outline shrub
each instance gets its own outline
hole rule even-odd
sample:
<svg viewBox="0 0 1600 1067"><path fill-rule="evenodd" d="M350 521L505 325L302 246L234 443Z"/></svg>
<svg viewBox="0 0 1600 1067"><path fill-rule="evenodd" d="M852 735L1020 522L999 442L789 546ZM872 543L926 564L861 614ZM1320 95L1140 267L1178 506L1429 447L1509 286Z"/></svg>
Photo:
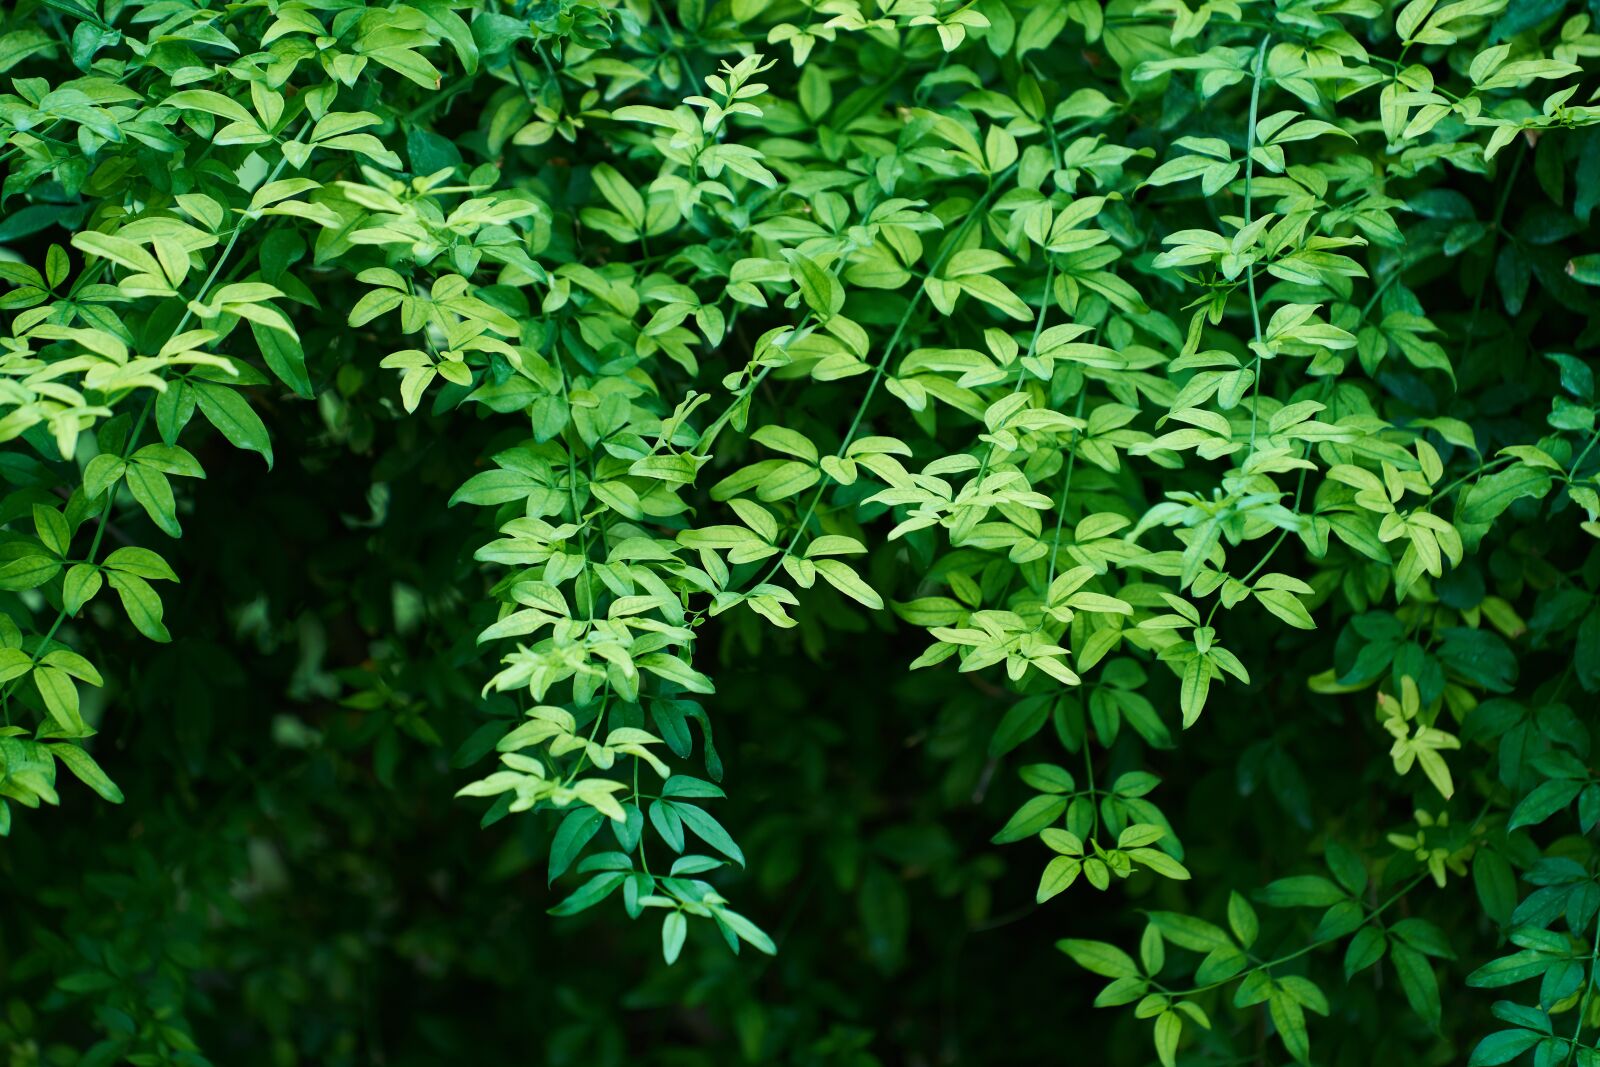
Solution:
<svg viewBox="0 0 1600 1067"><path fill-rule="evenodd" d="M0 591L4 1030L13 1064L297 1064L538 1062L1090 1062L1600 1064L1600 780L1592 761L1600 671L1600 453L1595 453L1600 111L1579 95L1600 51L1596 4L1547 0L741 0L482 2L19 0L0 13L3 334Z"/></svg>

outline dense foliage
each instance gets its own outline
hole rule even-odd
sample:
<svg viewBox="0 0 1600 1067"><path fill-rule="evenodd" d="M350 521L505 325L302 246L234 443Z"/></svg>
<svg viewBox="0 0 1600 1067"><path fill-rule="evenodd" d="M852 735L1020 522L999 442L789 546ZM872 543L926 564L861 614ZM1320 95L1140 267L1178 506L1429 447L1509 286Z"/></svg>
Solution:
<svg viewBox="0 0 1600 1067"><path fill-rule="evenodd" d="M1600 39L1594 0L249 0L13 0L0 8L0 524L0 1046L23 1065L577 1063L1600 1064L1600 738L1600 438L1593 352L1600 347L1600 108L1590 103Z"/></svg>

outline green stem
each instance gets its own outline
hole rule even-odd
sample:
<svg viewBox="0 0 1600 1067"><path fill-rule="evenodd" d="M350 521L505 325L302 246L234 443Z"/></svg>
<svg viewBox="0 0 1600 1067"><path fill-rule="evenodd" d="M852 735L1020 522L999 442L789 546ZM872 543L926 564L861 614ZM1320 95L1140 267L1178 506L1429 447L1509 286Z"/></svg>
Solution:
<svg viewBox="0 0 1600 1067"><path fill-rule="evenodd" d="M1255 146L1260 94L1266 51L1272 35L1264 34L1260 42L1255 58L1247 127L1244 208L1244 228L1248 229L1252 222L1253 202L1253 177L1254 161L1253 150ZM1253 365L1253 394L1249 451L1252 455L1255 450L1259 409L1262 356L1259 350L1262 337L1261 313L1255 285L1255 270L1250 269L1247 279L1248 292L1254 327L1255 357Z"/></svg>
<svg viewBox="0 0 1600 1067"><path fill-rule="evenodd" d="M925 286L917 289L897 324L875 367L867 389L835 454L835 458L843 458L860 427L861 423L905 331L912 317L920 305L926 290ZM948 259L960 244L968 229L977 222L1006 179L1014 172L1019 164L1013 163L992 177L984 193L968 212L954 235L945 241L927 277L937 277ZM765 584L774 576L785 558L793 554L832 478L824 473L786 548L757 584ZM1094 123L1097 119L1075 125L1068 135Z"/></svg>
<svg viewBox="0 0 1600 1067"><path fill-rule="evenodd" d="M673 28L665 12L657 0L650 0L650 7L659 20L668 46L677 58L685 80L691 88L698 82L699 76L689 61L688 57L678 42Z"/></svg>
<svg viewBox="0 0 1600 1067"><path fill-rule="evenodd" d="M1492 264L1497 251L1504 217L1514 185L1528 152L1525 148L1518 153L1499 198L1491 226L1491 241L1488 255ZM1475 296L1464 339L1469 351L1489 281L1493 274L1492 270L1486 272Z"/></svg>
<svg viewBox="0 0 1600 1067"><path fill-rule="evenodd" d="M1589 980L1585 982L1584 993L1576 1007L1576 1024L1568 1048L1564 1063L1570 1063L1578 1048L1590 1000L1593 994L1594 984L1593 971L1600 959L1600 920L1597 920L1593 944L1587 967L1590 971Z"/></svg>
<svg viewBox="0 0 1600 1067"><path fill-rule="evenodd" d="M703 432L691 451L698 455L707 454L716 437L733 417L740 407L755 391L774 368L770 364L763 366L736 395L734 400ZM791 332L791 337L805 330L815 315L809 308ZM862 219L868 218L881 200L882 189L875 191L871 204L862 212ZM842 269L846 263L842 256L836 263L836 268ZM837 270L833 274L837 279Z"/></svg>
<svg viewBox="0 0 1600 1067"><path fill-rule="evenodd" d="M403 128L432 113L432 111L451 100L464 89L470 86L475 79L475 75L463 75L448 86L406 113L398 124Z"/></svg>
<svg viewBox="0 0 1600 1067"><path fill-rule="evenodd" d="M1047 269L1042 301L1028 348L1018 358L1019 370L1010 395L1020 392L1027 379L1027 372L1020 367L1021 362L1035 353L1045 319L1051 304L1051 292L1055 269L1054 261L1047 257ZM999 448L998 444L991 444L986 451L978 472L973 480L974 492L980 492L982 483Z"/></svg>
<svg viewBox="0 0 1600 1067"><path fill-rule="evenodd" d="M1170 999L1191 996L1223 986L1257 971L1266 970L1298 958L1325 946L1336 942L1350 934L1316 940L1294 951L1259 964L1231 977L1182 991L1170 991L1158 986ZM1362 926L1372 922L1428 876L1423 872L1413 878L1364 918Z"/></svg>
<svg viewBox="0 0 1600 1067"><path fill-rule="evenodd" d="M1474 470L1460 476L1446 485L1444 489L1435 491L1432 498L1436 500L1446 496L1452 491L1468 480L1475 478L1485 473L1492 468L1516 461L1514 456L1500 456L1481 464Z"/></svg>
<svg viewBox="0 0 1600 1067"><path fill-rule="evenodd" d="M1066 471L1061 494L1057 509L1057 517L1045 587L1046 594L1056 575L1060 550L1060 541L1074 472L1076 456L1076 445L1079 435L1075 429L1067 447L1068 454ZM1075 407L1074 417L1081 419L1085 399L1087 380L1084 388L1080 389Z"/></svg>
<svg viewBox="0 0 1600 1067"><path fill-rule="evenodd" d="M1088 792L1092 795L1099 792L1096 788L1093 761L1093 749L1088 736L1088 727L1085 726L1083 739L1084 763L1088 788ZM1097 838L1100 823L1099 816L1099 805L1091 799L1092 826L1089 840L1093 841Z"/></svg>
<svg viewBox="0 0 1600 1067"><path fill-rule="evenodd" d="M1566 476L1566 481L1570 485L1584 461L1600 439L1600 427L1597 427L1591 434L1588 442L1571 465L1570 469Z"/></svg>
<svg viewBox="0 0 1600 1067"><path fill-rule="evenodd" d="M919 286L899 320L875 367L867 389L854 414L841 443L834 454L836 458L843 458L855 436L904 332L926 292L926 288ZM823 472L817 487L788 544L777 560L757 584L765 584L774 576L785 558L793 553L805 531L824 493L833 479ZM929 275L936 276L975 220L993 196L1001 177L1010 173L1008 169L990 183L984 194L966 217L954 236L946 241Z"/></svg>
<svg viewBox="0 0 1600 1067"><path fill-rule="evenodd" d="M603 694L600 708L597 712L595 720L590 730L587 741L593 743L602 724L605 720L611 692L609 683ZM579 757L563 781L563 787L570 786L582 771L587 762L587 750L581 751Z"/></svg>

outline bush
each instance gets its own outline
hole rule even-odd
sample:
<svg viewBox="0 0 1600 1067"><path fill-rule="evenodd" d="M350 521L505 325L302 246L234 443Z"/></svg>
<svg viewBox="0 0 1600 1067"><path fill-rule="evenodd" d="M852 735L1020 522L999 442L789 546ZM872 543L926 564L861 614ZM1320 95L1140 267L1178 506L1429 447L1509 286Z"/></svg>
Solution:
<svg viewBox="0 0 1600 1067"><path fill-rule="evenodd" d="M1600 55L1599 5L1561 0L622 0L178 3L165 0L19 0L0 11L2 94L0 479L0 807L2 1035L13 1065L580 1063L1239 1063L1600 1065L1600 779L1593 762L1600 673L1600 453L1595 452L1600 112L1581 95Z"/></svg>

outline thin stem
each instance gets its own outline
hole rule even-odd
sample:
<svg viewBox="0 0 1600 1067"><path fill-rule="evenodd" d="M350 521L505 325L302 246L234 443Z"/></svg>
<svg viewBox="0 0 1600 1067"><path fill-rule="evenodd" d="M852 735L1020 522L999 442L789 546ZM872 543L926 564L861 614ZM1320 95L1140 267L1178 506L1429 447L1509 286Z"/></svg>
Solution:
<svg viewBox="0 0 1600 1067"><path fill-rule="evenodd" d="M436 93L416 107L406 112L400 122L401 127L405 127L430 114L437 108L449 102L464 89L470 86L474 80L474 75L463 75L441 91Z"/></svg>
<svg viewBox="0 0 1600 1067"><path fill-rule="evenodd" d="M603 694L600 708L597 712L595 720L590 730L587 741L593 743L606 716L608 705L612 692L609 683ZM564 787L572 784L587 763L587 748L579 752L579 757L562 783Z"/></svg>
<svg viewBox="0 0 1600 1067"><path fill-rule="evenodd" d="M860 427L861 423L912 316L919 307L926 290L926 286L918 288L898 322L875 367L867 389L835 454L835 458L843 458ZM993 175L984 193L968 212L955 234L945 241L927 277L937 277L948 259L960 244L968 229L982 217L988 204L1017 167L1017 162ZM757 584L764 584L774 576L785 558L793 554L832 478L824 473L786 548ZM1075 125L1067 135L1092 125L1097 119Z"/></svg>
<svg viewBox="0 0 1600 1067"><path fill-rule="evenodd" d="M1473 470L1462 475L1447 484L1444 488L1433 493L1433 499L1437 500L1446 496L1452 491L1468 480L1475 478L1495 467L1504 465L1515 461L1516 457L1512 456L1502 456L1486 461Z"/></svg>
<svg viewBox="0 0 1600 1067"><path fill-rule="evenodd" d="M1492 260L1497 252L1503 219L1515 183L1528 152L1524 147L1518 154L1501 192L1490 228L1491 240L1488 256ZM1493 274L1492 270L1486 272L1475 296L1464 339L1469 351L1489 281Z"/></svg>
<svg viewBox="0 0 1600 1067"><path fill-rule="evenodd" d="M691 450L697 454L702 455L707 454L715 438L730 421L741 405L753 394L773 368L769 363L763 366L738 393L733 401L704 431ZM814 314L808 310L806 314L788 335L792 337L805 330ZM695 452L704 445L706 452Z"/></svg>
<svg viewBox="0 0 1600 1067"><path fill-rule="evenodd" d="M658 0L650 0L651 8L661 23L662 30L669 47L677 58L685 80L691 88L698 82L699 77L679 43L670 21Z"/></svg>
<svg viewBox="0 0 1600 1067"><path fill-rule="evenodd" d="M1026 351L1018 357L1018 373L1010 395L1020 392L1027 380L1027 372L1021 366L1022 361L1032 356L1035 352L1051 302L1050 296L1055 272L1055 263L1047 257L1047 269L1044 288L1044 294L1029 345ZM999 448L998 443L992 443L986 451L978 472L973 481L974 491L981 492L981 485Z"/></svg>
<svg viewBox="0 0 1600 1067"><path fill-rule="evenodd" d="M1592 972L1600 958L1600 919L1597 919L1593 944L1587 967L1590 971L1589 980L1585 982L1584 993L1576 1007L1576 1024L1568 1048L1564 1063L1570 1063L1577 1050L1594 987L1594 976Z"/></svg>
<svg viewBox="0 0 1600 1067"><path fill-rule="evenodd" d="M715 438L733 417L740 407L756 390L774 368L770 363L763 366L737 394L734 400L704 431L691 451L700 450L703 445L706 451L695 453L703 455L707 453ZM788 333L791 339L805 330L814 318L814 312L808 309L797 325ZM874 194L872 201L862 212L863 219L869 218L881 200L882 190L878 189ZM842 255L836 262L836 269L842 269L847 263ZM837 270L831 273L837 278Z"/></svg>
<svg viewBox="0 0 1600 1067"><path fill-rule="evenodd" d="M1244 228L1248 229L1252 222L1254 151L1259 108L1259 101L1266 50L1271 38L1271 34L1264 34L1258 47L1254 65L1247 129L1244 207ZM1252 455L1255 450L1259 410L1262 357L1259 348L1262 336L1261 312L1255 285L1255 269L1250 269L1247 278L1248 293L1254 326L1255 358L1253 366L1253 393L1249 450Z"/></svg>
<svg viewBox="0 0 1600 1067"><path fill-rule="evenodd" d="M1088 791L1091 795L1096 793L1093 759L1093 748L1088 737L1088 729L1086 725L1083 740L1084 762ZM1099 805L1091 799L1090 804L1092 816L1092 824L1090 836L1091 841L1097 838L1099 827Z"/></svg>
<svg viewBox="0 0 1600 1067"><path fill-rule="evenodd" d="M1291 530L1282 529L1273 543L1252 568L1239 581L1246 586L1255 576L1261 572L1286 540ZM1298 515L1310 468L1302 467L1299 474L1291 511ZM1319 401L1325 401L1334 386L1334 379L1325 379ZM1220 599L1213 603L1207 614L1205 625L1209 626L1222 603Z"/></svg>
<svg viewBox="0 0 1600 1067"><path fill-rule="evenodd" d="M640 797L639 788L639 766L642 760L636 756L633 761L633 796L632 801L637 811ZM650 872L646 852L645 840L646 836L641 832L638 841L639 857L642 871L648 876Z"/></svg>
<svg viewBox="0 0 1600 1067"><path fill-rule="evenodd" d="M1569 485L1577 473L1584 461L1600 439L1600 426L1591 433L1589 440L1583 449L1572 463L1566 479Z"/></svg>
<svg viewBox="0 0 1600 1067"><path fill-rule="evenodd" d="M1045 585L1046 592L1052 584L1057 570L1061 536L1074 472L1076 456L1076 445L1079 434L1075 429L1067 447L1068 455L1066 471L1061 494L1057 509L1058 514L1054 533L1047 578ZM1087 380L1084 388L1080 389L1076 403L1074 417L1081 419L1086 394Z"/></svg>
<svg viewBox="0 0 1600 1067"><path fill-rule="evenodd" d="M1174 998L1191 996L1223 986L1255 971L1266 970L1298 958L1350 935L1348 932L1334 937L1329 937L1314 941L1294 951L1259 964L1242 973L1204 985L1181 991L1162 990L1168 996ZM1375 920L1413 888L1429 876L1424 872L1414 877L1365 917L1362 926Z"/></svg>
<svg viewBox="0 0 1600 1067"><path fill-rule="evenodd" d="M844 457L857 432L903 334L927 289L919 286L896 326L877 363L865 394L859 404L843 438L835 453L836 459ZM980 215L995 192L1000 182L1017 165L1013 165L992 181L979 201L967 215L955 234L946 241L929 273L929 277L936 277L969 228ZM788 544L776 561L757 584L764 584L774 576L785 558L793 554L832 478L823 472L817 487Z"/></svg>
<svg viewBox="0 0 1600 1067"><path fill-rule="evenodd" d="M1402 257L1402 259L1377 287L1362 307L1360 317L1364 321L1384 294L1393 284L1399 280L1409 263L1409 257Z"/></svg>

